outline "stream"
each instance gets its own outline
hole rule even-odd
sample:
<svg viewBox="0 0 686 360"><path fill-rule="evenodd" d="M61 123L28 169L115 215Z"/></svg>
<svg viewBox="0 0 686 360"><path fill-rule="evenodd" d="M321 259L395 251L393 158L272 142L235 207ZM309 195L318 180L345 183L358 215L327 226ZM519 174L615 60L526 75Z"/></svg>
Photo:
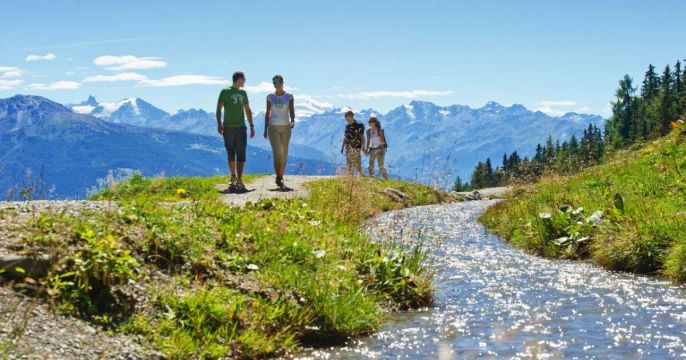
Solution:
<svg viewBox="0 0 686 360"><path fill-rule="evenodd" d="M430 247L436 273L434 281L436 291L434 307L420 311L389 313L380 331L368 337L352 340L343 346L309 350L296 356L301 359L399 359L524 358L579 358L626 359L686 358L686 288L655 277L607 271L587 263L539 258L515 249L477 223L478 215L495 202L489 200L412 208L384 214L377 218L370 231L378 241L416 242L419 238Z"/></svg>

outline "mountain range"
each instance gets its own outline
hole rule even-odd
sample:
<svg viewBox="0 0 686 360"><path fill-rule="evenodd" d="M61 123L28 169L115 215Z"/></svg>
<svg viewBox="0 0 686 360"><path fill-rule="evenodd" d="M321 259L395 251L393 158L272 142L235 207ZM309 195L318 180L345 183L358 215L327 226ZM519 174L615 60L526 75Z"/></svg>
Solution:
<svg viewBox="0 0 686 360"><path fill-rule="evenodd" d="M580 136L590 123L600 127L605 119L596 115L569 113L559 117L554 117L538 111L532 111L519 104L504 106L492 101L480 108L472 108L463 105L441 106L428 102L414 101L383 114L373 109L356 111L356 119L366 124L370 116L379 117L390 145L386 158L388 170L394 175L440 186L448 186L456 175L468 180L476 162L490 158L497 164L503 154L516 150L522 156L531 155L537 143L542 142L550 135L556 140L568 140L573 135ZM125 99L115 103L99 103L91 96L87 101L71 107L75 112L88 113L107 121L142 126L156 127L209 135L215 135L214 113L194 109L180 110L175 114L171 115L138 98ZM299 157L340 163L344 160L339 153L344 125L343 113L351 109L346 107L336 108L306 100L299 103L296 93L296 106L299 110L296 128L292 136L292 154ZM269 150L269 142L263 139L258 139L251 144ZM263 112L255 116L258 132L261 133Z"/></svg>
<svg viewBox="0 0 686 360"><path fill-rule="evenodd" d="M86 114L79 114L60 104L39 96L19 95L0 100L0 192L0 198L9 197L7 191L16 193L28 177L27 172L32 172L31 178L44 181L45 196L49 198L81 198L114 178L139 171L145 176L163 175L168 176L207 176L227 173L226 157L222 139L219 135L209 136L173 130L130 125L126 124L135 120L151 125L165 117L160 110L139 100L124 101L116 108L99 106L92 101L93 111L101 118ZM306 174L331 174L335 170L329 163L296 157L289 163L288 172ZM267 173L272 171L271 152L249 145L247 155L252 160L245 165L248 173Z"/></svg>

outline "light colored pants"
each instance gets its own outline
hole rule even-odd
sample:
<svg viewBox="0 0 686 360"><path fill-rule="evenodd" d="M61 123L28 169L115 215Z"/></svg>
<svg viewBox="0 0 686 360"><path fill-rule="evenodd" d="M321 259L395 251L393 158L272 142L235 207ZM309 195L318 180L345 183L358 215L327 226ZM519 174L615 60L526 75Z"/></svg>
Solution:
<svg viewBox="0 0 686 360"><path fill-rule="evenodd" d="M369 171L371 176L374 172L374 163L377 162L380 173L385 177L387 177L387 172L384 166L385 156L385 149L370 149L369 154Z"/></svg>
<svg viewBox="0 0 686 360"><path fill-rule="evenodd" d="M291 129L290 125L268 125L268 136L272 149L274 161L276 163L285 163L288 156L288 149L289 143L291 136Z"/></svg>

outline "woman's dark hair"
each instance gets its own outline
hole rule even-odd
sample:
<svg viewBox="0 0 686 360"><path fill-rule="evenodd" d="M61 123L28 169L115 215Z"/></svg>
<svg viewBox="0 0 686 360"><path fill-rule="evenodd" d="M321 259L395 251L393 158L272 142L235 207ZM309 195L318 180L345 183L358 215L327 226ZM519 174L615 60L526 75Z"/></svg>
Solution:
<svg viewBox="0 0 686 360"><path fill-rule="evenodd" d="M283 77L281 76L283 75L277 74L273 76L272 81L272 82L278 79L279 80L282 82L284 81Z"/></svg>
<svg viewBox="0 0 686 360"><path fill-rule="evenodd" d="M348 118L347 117L349 116L354 117L354 112L349 110L350 111L347 111L344 115L344 117Z"/></svg>
<svg viewBox="0 0 686 360"><path fill-rule="evenodd" d="M235 82L239 79L245 79L245 76L243 72L241 71L237 71L233 73L232 78L233 82Z"/></svg>
<svg viewBox="0 0 686 360"><path fill-rule="evenodd" d="M376 125L377 129L381 130L381 124L379 120L375 117L370 117L369 122L370 123L374 122Z"/></svg>

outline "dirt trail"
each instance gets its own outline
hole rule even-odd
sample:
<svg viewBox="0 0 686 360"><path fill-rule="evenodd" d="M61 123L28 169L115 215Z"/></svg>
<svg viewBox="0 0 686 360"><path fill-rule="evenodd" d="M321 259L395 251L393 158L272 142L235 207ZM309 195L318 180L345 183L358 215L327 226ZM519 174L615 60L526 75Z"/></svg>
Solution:
<svg viewBox="0 0 686 360"><path fill-rule="evenodd" d="M284 190L280 190L275 183L275 179L273 175L269 175L254 180L246 185L248 192L240 194L224 194L221 198L227 204L242 207L248 202L256 202L262 199L281 198L290 198L303 197L307 195L307 191L304 186L305 183L316 180L330 178L330 176L307 176L299 175L285 176L285 180L286 186L290 189ZM221 184L216 186L219 190L224 191L228 188L228 184Z"/></svg>

